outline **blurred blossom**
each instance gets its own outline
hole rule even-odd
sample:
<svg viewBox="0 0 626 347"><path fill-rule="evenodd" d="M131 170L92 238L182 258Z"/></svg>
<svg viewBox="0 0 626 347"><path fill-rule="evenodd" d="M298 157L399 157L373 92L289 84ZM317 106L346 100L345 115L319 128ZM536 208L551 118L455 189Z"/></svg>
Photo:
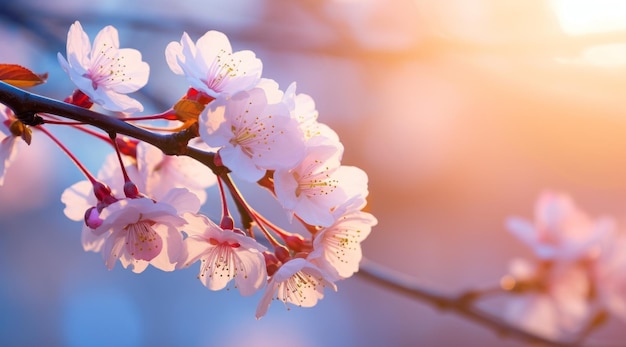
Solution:
<svg viewBox="0 0 626 347"><path fill-rule="evenodd" d="M626 321L626 234L620 233L614 237L604 240L603 251L601 256L595 264L592 275L597 283L597 289L601 307L620 318L621 320Z"/></svg>
<svg viewBox="0 0 626 347"><path fill-rule="evenodd" d="M517 259L511 262L510 273L520 287L519 292L509 298L506 304L505 318L531 332L553 339L558 339L564 334L577 332L587 320L591 309L589 303L590 285L585 268L576 266L562 266L554 264L542 263L531 264L521 259Z"/></svg>
<svg viewBox="0 0 626 347"><path fill-rule="evenodd" d="M607 218L593 220L577 207L569 196L545 191L536 202L534 214L535 218L534 223L518 218L510 218L507 223L509 231L530 247L540 259L549 260L576 260L594 256L598 250L601 240L613 231L614 227L613 221Z"/></svg>
<svg viewBox="0 0 626 347"><path fill-rule="evenodd" d="M20 130L29 131L31 130L25 128L13 115L12 111L4 105L0 104L0 186L4 185L4 180L7 170L17 156L17 148L18 144L21 140L19 134L14 133L14 126L18 125Z"/></svg>

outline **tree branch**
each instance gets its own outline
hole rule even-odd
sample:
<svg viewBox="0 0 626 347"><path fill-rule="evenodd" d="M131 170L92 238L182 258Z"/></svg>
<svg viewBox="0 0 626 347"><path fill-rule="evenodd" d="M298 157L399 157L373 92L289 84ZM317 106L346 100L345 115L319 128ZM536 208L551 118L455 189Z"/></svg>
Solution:
<svg viewBox="0 0 626 347"><path fill-rule="evenodd" d="M214 162L214 153L207 152L188 146L187 141L193 137L194 129L172 134L161 134L142 129L117 118L102 114L83 108L25 91L0 81L0 102L10 108L18 118L26 123L31 122L33 116L39 113L47 113L63 117L94 126L108 133L122 134L153 145L168 155L186 155L195 159L207 166L217 175L221 174L225 171L224 167L217 166Z"/></svg>
<svg viewBox="0 0 626 347"><path fill-rule="evenodd" d="M360 269L357 275L380 286L430 304L443 311L451 311L463 316L475 322L493 330L500 335L512 337L524 341L542 346L569 347L579 346L579 342L573 342L569 343L550 340L523 330L505 321L501 318L485 311L472 304L471 295L449 296L444 295L423 287L414 280L405 275L391 269L384 267L366 259L363 259L360 265Z"/></svg>

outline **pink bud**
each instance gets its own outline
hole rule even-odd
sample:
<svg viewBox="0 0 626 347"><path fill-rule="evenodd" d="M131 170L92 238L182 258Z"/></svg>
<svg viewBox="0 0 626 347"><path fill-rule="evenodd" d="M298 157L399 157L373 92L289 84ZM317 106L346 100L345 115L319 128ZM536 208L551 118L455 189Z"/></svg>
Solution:
<svg viewBox="0 0 626 347"><path fill-rule="evenodd" d="M86 210L84 218L85 222L85 223L89 228L94 229L98 228L103 223L103 219L100 219L98 210L95 206Z"/></svg>

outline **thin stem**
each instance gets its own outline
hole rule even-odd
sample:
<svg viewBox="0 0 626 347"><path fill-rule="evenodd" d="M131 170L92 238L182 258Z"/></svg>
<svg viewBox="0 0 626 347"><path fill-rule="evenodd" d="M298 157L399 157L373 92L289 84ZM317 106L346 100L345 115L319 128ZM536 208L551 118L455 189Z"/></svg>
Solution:
<svg viewBox="0 0 626 347"><path fill-rule="evenodd" d="M227 202L225 193L222 180L220 176L217 176L217 184L219 189L221 201L222 203L222 215L223 217L227 216L231 216L230 215Z"/></svg>
<svg viewBox="0 0 626 347"><path fill-rule="evenodd" d="M128 118L120 118L121 120L126 121L133 121L154 120L177 120L176 115L176 113L171 109L169 110L159 114L144 116L135 116Z"/></svg>
<svg viewBox="0 0 626 347"><path fill-rule="evenodd" d="M128 174L119 149L117 143L116 139L117 135L114 133L110 133L109 138L110 136L110 141L113 146L114 147L123 176L125 184L131 181Z"/></svg>
<svg viewBox="0 0 626 347"><path fill-rule="evenodd" d="M65 153L93 185L98 181L95 178L87 169L77 158L73 153L52 134L46 129L42 126L38 126L36 130L39 130L45 134Z"/></svg>
<svg viewBox="0 0 626 347"><path fill-rule="evenodd" d="M273 246L282 246L278 240L267 230L257 214L244 199L242 194L234 184L228 175L224 175L222 178L232 195L238 203L238 207L242 207L243 211L240 210L240 214L242 214L242 218L245 218L245 216L252 219L257 225L264 235ZM250 230L253 228L247 228Z"/></svg>

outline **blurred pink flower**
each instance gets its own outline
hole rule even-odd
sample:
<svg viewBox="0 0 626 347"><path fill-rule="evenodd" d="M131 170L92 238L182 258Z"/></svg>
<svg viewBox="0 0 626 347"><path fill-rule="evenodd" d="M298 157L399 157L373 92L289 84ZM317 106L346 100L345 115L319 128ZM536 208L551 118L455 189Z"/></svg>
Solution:
<svg viewBox="0 0 626 347"><path fill-rule="evenodd" d="M612 219L604 218L594 220L578 208L569 196L550 192L546 192L541 195L535 206L535 219L534 223L518 218L510 218L507 222L508 230L531 248L539 258L546 260L552 259L575 260L596 255L601 240L615 228Z"/></svg>
<svg viewBox="0 0 626 347"><path fill-rule="evenodd" d="M557 339L563 335L575 333L581 329L591 316L591 308L590 301L592 293L592 287L586 268L582 266L572 266L543 262L534 265L520 259L515 259L511 264L510 269L511 275L517 283L517 289L513 296L506 302L505 317L511 322L519 325L528 331L552 339Z"/></svg>
<svg viewBox="0 0 626 347"><path fill-rule="evenodd" d="M236 286L242 295L251 295L264 285L267 278L266 268L263 253L267 249L251 238L235 231L223 229L204 216L197 216L189 214L185 215L188 225L183 228L188 235L184 242L186 255L179 262L179 267L187 267L198 260L202 262L198 278L209 290L220 290L226 287L229 282L234 279Z"/></svg>
<svg viewBox="0 0 626 347"><path fill-rule="evenodd" d="M247 50L240 51L233 53L229 40L223 33L216 31L208 31L194 43L186 32L182 34L181 42L171 42L167 47L165 53L167 62L172 71L179 75L185 75L191 87L215 98L221 95L228 96L254 87L261 77L262 69L262 62L255 56L254 52Z"/></svg>
<svg viewBox="0 0 626 347"><path fill-rule="evenodd" d="M216 178L209 168L196 160L185 156L174 156L166 155L159 149L144 142L138 142L136 149L136 156L123 156L125 168L131 180L142 193L157 200L164 196L173 188L185 188L196 195L202 204L206 201L206 189L216 183ZM123 193L123 186L122 173L116 153L111 153L105 160L97 175L100 180L112 183L111 188L114 192Z"/></svg>
<svg viewBox="0 0 626 347"><path fill-rule="evenodd" d="M593 263L592 274L600 303L600 307L626 321L626 235L622 233L616 233L612 237L605 240L601 254L597 261Z"/></svg>
<svg viewBox="0 0 626 347"><path fill-rule="evenodd" d="M307 260L300 258L296 258L288 261L281 265L279 269L273 275L270 279L256 310L256 318L258 319L265 315L273 298L281 301L285 304L292 304L302 307L311 307L315 306L318 300L324 297L323 291L325 287L329 287L336 291L336 285L329 280L327 275L316 266Z"/></svg>
<svg viewBox="0 0 626 347"><path fill-rule="evenodd" d="M98 33L93 43L93 48L87 35L77 20L69 29L67 41L67 61L59 52L57 56L60 65L77 87L94 102L111 111L132 113L142 111L143 107L138 101L129 97L125 94L137 91L147 83L149 74L149 65L141 60L141 53L137 50L128 48L120 49L117 29L111 26L107 26Z"/></svg>
<svg viewBox="0 0 626 347"><path fill-rule="evenodd" d="M10 109L4 105L0 104L0 186L4 184L4 180L7 170L15 159L17 155L17 144L20 137L13 134L10 128L11 125L14 120Z"/></svg>

